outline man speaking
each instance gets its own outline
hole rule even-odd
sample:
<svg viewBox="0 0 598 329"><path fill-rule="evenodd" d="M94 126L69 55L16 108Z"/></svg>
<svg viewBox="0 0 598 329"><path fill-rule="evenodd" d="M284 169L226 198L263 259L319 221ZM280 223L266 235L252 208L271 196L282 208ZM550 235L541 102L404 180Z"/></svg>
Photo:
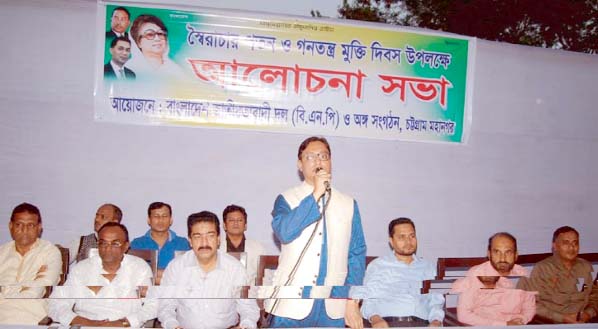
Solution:
<svg viewBox="0 0 598 329"><path fill-rule="evenodd" d="M297 166L304 179L302 184L286 191L277 197L274 205L272 227L281 244L281 253L279 259L279 265L273 277L273 285L266 293L265 309L272 316L270 327L344 327L345 323L352 328L361 328L362 324L357 301L347 301L349 286L362 284L365 268L366 247L358 207L355 200L331 187L331 155L330 146L324 137L310 137L303 141L298 150Z"/></svg>

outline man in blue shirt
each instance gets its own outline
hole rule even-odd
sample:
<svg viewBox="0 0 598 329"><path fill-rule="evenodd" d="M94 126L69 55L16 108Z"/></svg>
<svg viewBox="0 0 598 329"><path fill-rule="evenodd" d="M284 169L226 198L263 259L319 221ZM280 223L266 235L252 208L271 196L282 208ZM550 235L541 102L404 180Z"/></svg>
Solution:
<svg viewBox="0 0 598 329"><path fill-rule="evenodd" d="M351 288L351 298L363 299L361 311L364 318L369 320L373 327L377 328L392 327L407 327L440 326L444 317L443 305L444 301L443 295L435 293L421 294L422 281L434 279L436 275L435 265L416 256L417 242L414 222L407 218L402 217L392 220L389 225L389 242L393 250L392 254L380 257L370 263L366 272L363 286Z"/></svg>
<svg viewBox="0 0 598 329"><path fill-rule="evenodd" d="M175 232L169 229L173 223L171 205L161 202L153 202L148 208L148 218L147 222L150 228L145 235L134 239L131 243L131 249L150 250L158 250L158 273L156 273L156 286L160 283L161 276L168 263L175 257L175 251L186 251L190 249L188 240L182 237L177 236Z"/></svg>
<svg viewBox="0 0 598 329"><path fill-rule="evenodd" d="M273 315L270 327L344 327L345 323L352 328L361 328L363 324L360 316L357 301L347 300L350 286L362 284L365 267L366 248L360 216L356 201L352 198L331 187L331 156L330 147L326 139L321 137L310 137L301 144L298 151L297 167L304 178L303 183L282 193L276 200L274 205L272 226L275 234L281 243L281 253L279 257L279 265L272 279L273 287L263 287L260 295L265 297L265 311Z"/></svg>

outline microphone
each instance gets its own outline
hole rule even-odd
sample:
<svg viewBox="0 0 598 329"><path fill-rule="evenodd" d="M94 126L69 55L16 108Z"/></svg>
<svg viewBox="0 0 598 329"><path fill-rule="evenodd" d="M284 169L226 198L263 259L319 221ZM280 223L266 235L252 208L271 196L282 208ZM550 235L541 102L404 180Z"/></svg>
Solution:
<svg viewBox="0 0 598 329"><path fill-rule="evenodd" d="M331 190L330 182L327 180L325 181L324 182L325 188L327 192L330 192ZM318 173L324 169L322 167L318 167L317 169L316 167L316 173Z"/></svg>

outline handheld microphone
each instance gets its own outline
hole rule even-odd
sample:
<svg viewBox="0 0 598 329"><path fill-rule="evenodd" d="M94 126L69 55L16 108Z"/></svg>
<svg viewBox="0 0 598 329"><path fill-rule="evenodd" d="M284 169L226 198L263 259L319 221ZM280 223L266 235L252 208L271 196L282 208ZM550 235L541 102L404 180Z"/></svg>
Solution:
<svg viewBox="0 0 598 329"><path fill-rule="evenodd" d="M325 188L327 192L330 192L331 188L330 183L327 179L326 181L324 181ZM318 173L324 169L322 167L318 167L317 169L316 167L316 173Z"/></svg>

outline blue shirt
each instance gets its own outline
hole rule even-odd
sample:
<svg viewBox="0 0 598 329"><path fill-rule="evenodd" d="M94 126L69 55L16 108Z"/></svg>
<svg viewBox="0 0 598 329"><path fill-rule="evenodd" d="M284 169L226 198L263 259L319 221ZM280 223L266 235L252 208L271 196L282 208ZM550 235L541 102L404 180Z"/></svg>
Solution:
<svg viewBox="0 0 598 329"><path fill-rule="evenodd" d="M369 265L366 272L363 286L351 288L350 294L352 298L363 299L361 311L364 318L369 320L374 314L382 317L393 316L415 316L428 321L438 320L442 321L444 317L444 298L441 294L435 293L421 294L422 281L435 279L436 269L433 264L413 255L413 261L409 264L399 261L393 253L373 260Z"/></svg>
<svg viewBox="0 0 598 329"><path fill-rule="evenodd" d="M175 232L169 229L169 237L162 248L151 238L151 230L147 230L146 234L133 240L130 245L131 249L150 250L158 250L158 263L157 265L158 269L164 269L175 256L175 251L184 251L191 250L187 239L177 236Z"/></svg>
<svg viewBox="0 0 598 329"><path fill-rule="evenodd" d="M281 243L289 243L299 236L304 229L319 219L320 215L320 211L317 203L313 195L309 194L300 203L296 208L292 209L282 195L278 196L274 205L272 226L274 232ZM366 246L361 221L359 210L356 202L354 203L351 234L348 259L348 272L344 286L336 286L332 288L331 297L338 298L348 298L349 286L362 284L365 267ZM319 273L316 285L324 285L327 272L327 243L326 224L324 220L323 241L321 251ZM311 291L311 287L305 287L302 294L302 298L308 298Z"/></svg>

